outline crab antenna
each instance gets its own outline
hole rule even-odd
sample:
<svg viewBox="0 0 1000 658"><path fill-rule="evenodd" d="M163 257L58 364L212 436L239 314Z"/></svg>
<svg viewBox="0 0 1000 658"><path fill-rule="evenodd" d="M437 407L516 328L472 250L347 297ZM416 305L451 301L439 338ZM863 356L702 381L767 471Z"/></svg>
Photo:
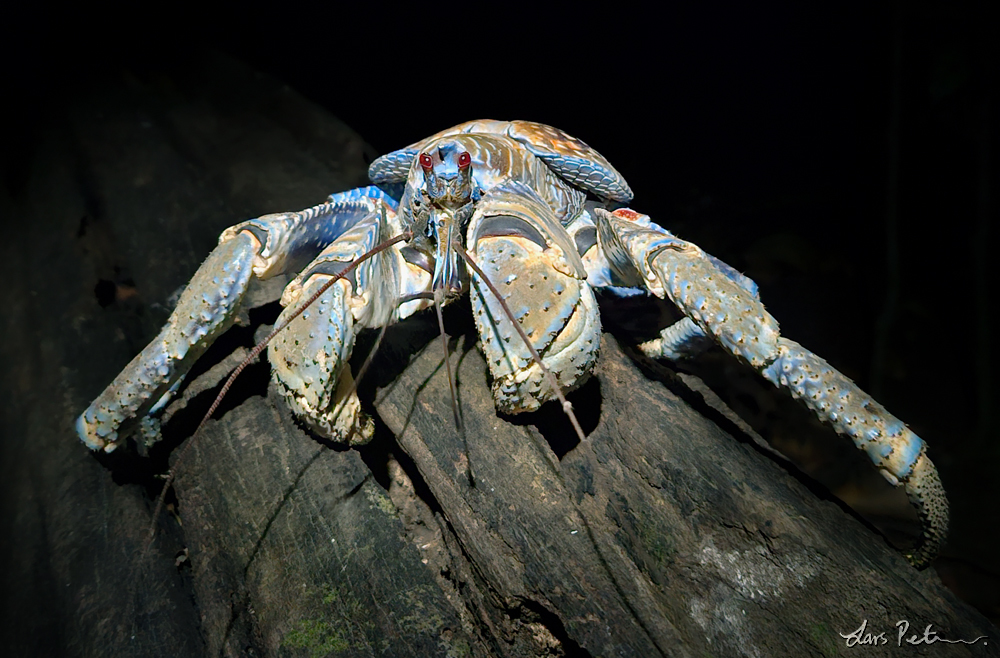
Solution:
<svg viewBox="0 0 1000 658"><path fill-rule="evenodd" d="M357 374L353 378L352 386L344 397L344 401L334 415L335 418L339 414L346 402L352 393L356 392L362 379L366 373L375 357L388 328L389 324L383 324L373 346L368 353ZM434 300L434 294L424 292L405 295L398 298L397 303L397 307L405 303L418 299L423 299ZM459 422L459 427L461 430L461 423Z"/></svg>
<svg viewBox="0 0 1000 658"><path fill-rule="evenodd" d="M434 292L434 307L436 312L444 353L444 359L449 386L452 408L455 424L460 435L464 435L464 430L456 395L455 382L450 366L448 338L445 332L443 319L442 306L442 299L444 296L443 288L437 288Z"/></svg>
<svg viewBox="0 0 1000 658"><path fill-rule="evenodd" d="M561 404L563 410L569 419L581 442L585 440L585 435L573 411L572 405L565 397L554 376L542 361L541 357L516 319L498 290L463 247L457 243L452 246L460 256L488 287L495 298L499 303L505 314L529 350L535 363L539 366Z"/></svg>
<svg viewBox="0 0 1000 658"><path fill-rule="evenodd" d="M147 543L143 550L143 558L150 547L155 536L156 524L168 491L174 481L178 466L195 441L204 425L215 412L237 377L248 366L254 362L272 339L310 306L335 283L356 268L359 264L398 243L412 239L412 232L408 230L379 244L356 259L327 281L291 314L281 322L277 323L270 333L257 344L243 361L236 367L220 390L215 399L189 439L178 455L164 482L154 510L148 533Z"/></svg>

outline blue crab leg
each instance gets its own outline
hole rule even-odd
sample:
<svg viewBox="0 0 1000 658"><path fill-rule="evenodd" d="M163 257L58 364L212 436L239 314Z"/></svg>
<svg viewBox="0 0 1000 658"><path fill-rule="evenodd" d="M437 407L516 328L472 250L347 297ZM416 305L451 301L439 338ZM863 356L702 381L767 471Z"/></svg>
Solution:
<svg viewBox="0 0 1000 658"><path fill-rule="evenodd" d="M639 349L652 358L663 358L674 361L695 356L715 344L709 335L699 327L697 323L689 317L685 317L662 330L659 337L638 345ZM756 283L727 264L708 254L704 255L719 271L745 290L759 304L760 300Z"/></svg>
<svg viewBox="0 0 1000 658"><path fill-rule="evenodd" d="M76 428L81 439L90 449L112 451L137 429L144 416L156 405L161 406L174 384L220 334L230 327L238 315L242 300L253 277L266 279L315 256L317 252L381 205L395 203L376 187L367 187L331 196L327 203L301 211L268 215L233 226L222 233L219 244L197 271L183 292L173 313L157 337L137 355L78 418Z"/></svg>
<svg viewBox="0 0 1000 658"><path fill-rule="evenodd" d="M634 286L641 285L657 296L669 298L699 331L760 372L770 382L787 390L839 433L850 438L867 455L891 484L904 488L924 527L920 543L906 556L918 567L926 566L936 554L947 532L948 506L943 487L923 441L852 382L825 361L797 343L779 335L778 323L764 308L751 281L708 255L695 245L679 239L650 221L648 217L624 208L611 213L599 208L594 211L602 252L614 277Z"/></svg>
<svg viewBox="0 0 1000 658"><path fill-rule="evenodd" d="M696 356L715 344L707 334L690 318L686 317L661 330L660 336L639 345L640 351L653 358L663 358L673 361Z"/></svg>

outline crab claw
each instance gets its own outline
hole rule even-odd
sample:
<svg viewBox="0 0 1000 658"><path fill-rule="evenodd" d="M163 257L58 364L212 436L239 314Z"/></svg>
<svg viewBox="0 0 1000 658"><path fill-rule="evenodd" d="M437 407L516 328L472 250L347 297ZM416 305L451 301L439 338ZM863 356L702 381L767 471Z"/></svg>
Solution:
<svg viewBox="0 0 1000 658"><path fill-rule="evenodd" d="M351 308L352 284L345 279L334 284L308 309L291 322L269 345L269 359L272 365L272 379L287 404L305 424L322 436L339 443L362 444L370 441L374 430L373 421L362 414L348 363L355 339L354 319ZM279 318L279 322L296 310L300 298L307 298L328 279L330 275L314 275L306 282L294 302L288 305Z"/></svg>

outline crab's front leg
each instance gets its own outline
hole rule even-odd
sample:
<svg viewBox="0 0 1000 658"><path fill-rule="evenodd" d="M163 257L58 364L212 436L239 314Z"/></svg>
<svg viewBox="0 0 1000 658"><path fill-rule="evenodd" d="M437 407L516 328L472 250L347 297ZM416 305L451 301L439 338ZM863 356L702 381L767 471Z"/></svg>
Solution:
<svg viewBox="0 0 1000 658"><path fill-rule="evenodd" d="M136 429L143 417L172 394L175 384L215 339L231 326L238 315L243 298L253 278L265 279L308 262L320 249L383 205L391 202L379 188L369 187L331 196L327 203L299 212L268 215L236 225L224 231L217 246L188 283L172 314L158 336L136 356L80 416L75 424L81 440L92 449L114 450Z"/></svg>
<svg viewBox="0 0 1000 658"><path fill-rule="evenodd" d="M425 298L413 298L429 291L432 273L406 260L401 249L389 249L365 260L329 288L270 342L268 356L272 366L272 379L286 403L301 420L319 435L339 443L363 444L372 438L374 423L361 410L348 360L352 353L356 329L381 327L426 307L431 302ZM359 222L322 251L284 290L281 301L285 309L277 320L279 325L327 282L380 243L402 232L392 208L384 206Z"/></svg>
<svg viewBox="0 0 1000 658"><path fill-rule="evenodd" d="M615 276L633 285L642 285L657 296L669 298L688 317L662 334L655 356L676 357L707 336L756 369L770 382L787 390L839 433L852 439L858 448L864 450L890 483L903 487L922 521L923 533L919 544L907 556L918 567L926 566L936 554L947 532L948 506L943 488L923 441L846 377L819 357L792 340L779 336L777 321L763 308L752 282L691 243L680 240L652 222L646 216L624 208L613 213L598 209L595 214L601 250Z"/></svg>
<svg viewBox="0 0 1000 658"><path fill-rule="evenodd" d="M490 191L480 202L467 228L467 244L474 259L496 288L562 391L572 390L584 382L593 368L598 356L601 329L599 313L593 292L586 282L586 270L573 241L548 207L530 187L510 181ZM556 395L548 380L502 308L501 303L475 273L472 277L471 300L482 348L493 378L493 395L498 408L506 414L533 410Z"/></svg>

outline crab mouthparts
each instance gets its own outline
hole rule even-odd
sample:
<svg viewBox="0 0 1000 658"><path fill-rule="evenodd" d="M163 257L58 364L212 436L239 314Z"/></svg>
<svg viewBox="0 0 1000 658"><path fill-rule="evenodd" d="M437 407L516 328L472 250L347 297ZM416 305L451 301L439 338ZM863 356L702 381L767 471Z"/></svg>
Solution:
<svg viewBox="0 0 1000 658"><path fill-rule="evenodd" d="M447 297L458 296L464 289L464 281L467 277L464 266L457 252L452 246L455 241L461 240L461 229L456 218L446 211L440 211L433 214L429 223L432 228L432 237L436 244L435 265L432 281L432 290L442 290Z"/></svg>

